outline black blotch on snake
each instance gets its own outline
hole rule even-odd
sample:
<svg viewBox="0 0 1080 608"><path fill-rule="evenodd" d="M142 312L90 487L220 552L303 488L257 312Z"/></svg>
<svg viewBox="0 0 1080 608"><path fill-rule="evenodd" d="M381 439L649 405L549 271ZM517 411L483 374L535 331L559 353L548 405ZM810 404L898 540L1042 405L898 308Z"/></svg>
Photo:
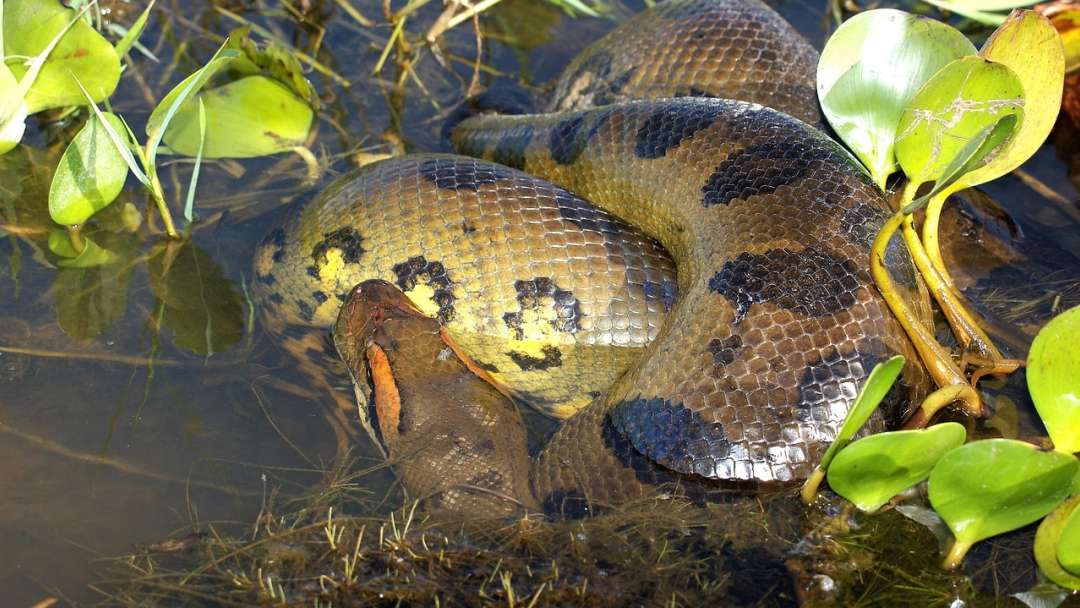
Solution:
<svg viewBox="0 0 1080 608"><path fill-rule="evenodd" d="M415 256L402 263L395 264L392 269L396 277L396 284L402 291L407 292L413 289L421 282L433 290L432 299L438 306L437 318L444 324L453 320L455 313L454 307L455 297L452 291L453 284L443 264L437 261L429 261L423 256Z"/></svg>
<svg viewBox="0 0 1080 608"><path fill-rule="evenodd" d="M729 456L732 446L719 422L709 422L702 419L700 413L692 411L682 404L661 398L643 398L639 397L615 404L610 417L611 423L638 451L648 455L658 464L682 471L690 471L702 477L716 477L716 464Z"/></svg>
<svg viewBox="0 0 1080 608"><path fill-rule="evenodd" d="M510 359L514 361L522 371L545 370L555 367L562 367L561 352L556 346L546 345L542 348L543 358L537 357L522 352L512 351L507 353Z"/></svg>
<svg viewBox="0 0 1080 608"><path fill-rule="evenodd" d="M599 130L612 114L608 111L576 114L557 123L551 131L549 138L549 148L553 159L560 165L566 165L573 164L585 150L590 140Z"/></svg>
<svg viewBox="0 0 1080 608"><path fill-rule="evenodd" d="M336 249L340 251L344 262L350 264L358 263L362 256L366 251L363 246L364 237L355 229L351 227L345 227L325 234L323 239L312 248L311 256L315 265L308 267L308 275L318 278L321 269L328 261L328 253L332 250Z"/></svg>
<svg viewBox="0 0 1080 608"><path fill-rule="evenodd" d="M772 249L760 254L744 252L725 262L722 268L709 281L709 289L731 301L735 307L734 323L741 321L753 303L769 302L798 314L815 317L838 313L851 307L856 301L855 292L865 284L865 279L852 261L811 247L798 252L785 249Z"/></svg>
<svg viewBox="0 0 1080 608"><path fill-rule="evenodd" d="M539 310L546 305L549 298L556 317L548 321L557 332L576 333L580 328L581 311L579 302L571 291L561 288L550 277L537 277L530 280L519 280L514 283L519 311L505 313L503 317L504 324L515 333L517 339L524 339L523 314L526 310Z"/></svg>
<svg viewBox="0 0 1080 608"><path fill-rule="evenodd" d="M713 108L692 108L685 106L662 105L645 119L637 131L634 152L638 158L652 159L664 157L670 149L678 147L681 142L715 123L719 115Z"/></svg>
<svg viewBox="0 0 1080 608"><path fill-rule="evenodd" d="M780 187L793 184L812 171L818 163L833 160L836 152L822 145L796 139L775 139L734 152L717 166L702 188L702 202L705 207L728 204L732 201L775 192Z"/></svg>
<svg viewBox="0 0 1080 608"><path fill-rule="evenodd" d="M714 362L719 365L727 365L732 363L736 359L738 350L742 347L743 343L741 338L738 334L734 334L722 339L714 338L708 344L708 350L712 354Z"/></svg>
<svg viewBox="0 0 1080 608"><path fill-rule="evenodd" d="M461 159L438 158L423 161L418 168L419 175L441 189L478 191L482 185L491 185L516 175L511 169L500 167L496 165Z"/></svg>

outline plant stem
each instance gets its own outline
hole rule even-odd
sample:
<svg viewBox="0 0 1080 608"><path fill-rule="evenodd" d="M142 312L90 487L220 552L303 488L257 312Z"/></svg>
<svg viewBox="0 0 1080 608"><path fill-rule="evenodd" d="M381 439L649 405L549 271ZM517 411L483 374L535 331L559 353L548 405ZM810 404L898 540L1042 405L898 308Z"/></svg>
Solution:
<svg viewBox="0 0 1080 608"><path fill-rule="evenodd" d="M318 182L321 174L319 163L317 159L310 149L303 146L297 146L290 149L295 153L304 161L307 170L306 181L307 185L313 185Z"/></svg>
<svg viewBox="0 0 1080 608"><path fill-rule="evenodd" d="M67 232L72 246L76 252L81 253L85 250L85 242L81 235L81 225L67 225Z"/></svg>
<svg viewBox="0 0 1080 608"><path fill-rule="evenodd" d="M955 289L955 284L945 266L940 250L940 246L938 237L939 233L940 214L947 197L952 194L952 189L946 189L935 196L928 202L922 229L922 242L925 248L928 258L947 286L951 289Z"/></svg>
<svg viewBox="0 0 1080 608"><path fill-rule="evenodd" d="M955 539L952 544L941 566L947 570L953 570L959 566L971 547L973 543Z"/></svg>
<svg viewBox="0 0 1080 608"><path fill-rule="evenodd" d="M905 241L915 264L961 345L964 350L974 349L979 355L992 360L1000 360L1002 356L961 301L929 257L928 252L915 229L913 217L909 214L904 218L903 231Z"/></svg>
<svg viewBox="0 0 1080 608"><path fill-rule="evenodd" d="M151 185L150 192L155 202L165 228L166 233L171 239L178 240L181 238L176 229L165 199L160 181L155 170L148 167Z"/></svg>
<svg viewBox="0 0 1080 608"><path fill-rule="evenodd" d="M899 294L891 277L884 265L884 257L887 246L892 237L904 222L905 216L901 211L889 218L875 239L871 252L871 272L881 294L889 307L909 337L932 378L939 387L954 385L968 385L966 380L951 358L949 353L940 345L932 334L915 316ZM981 411L981 404L977 393L965 394L965 409L975 412Z"/></svg>
<svg viewBox="0 0 1080 608"><path fill-rule="evenodd" d="M904 425L905 430L925 428L936 413L948 404L958 401L964 404L974 403L981 404L978 395L972 385L965 383L943 386L930 394L915 413ZM977 415L982 412L975 411L970 413Z"/></svg>
<svg viewBox="0 0 1080 608"><path fill-rule="evenodd" d="M802 486L801 497L805 504L809 504L813 502L816 496L819 487L825 476L825 472L819 464L813 471Z"/></svg>

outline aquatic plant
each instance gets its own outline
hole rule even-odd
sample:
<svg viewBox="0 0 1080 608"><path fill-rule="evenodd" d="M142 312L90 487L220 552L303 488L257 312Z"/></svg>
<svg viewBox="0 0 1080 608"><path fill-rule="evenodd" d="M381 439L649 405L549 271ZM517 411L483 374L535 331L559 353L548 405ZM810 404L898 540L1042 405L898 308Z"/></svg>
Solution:
<svg viewBox="0 0 1080 608"><path fill-rule="evenodd" d="M1040 367L1028 383L1033 397L1038 394L1038 413L1048 428L1056 450L1046 450L1025 442L1007 439L983 439L964 444L965 432L957 423L943 423L923 430L876 434L846 445L851 433L843 435L827 452L820 466L831 488L866 512L874 512L898 494L928 478L929 503L954 534L943 565L949 569L957 567L974 543L1013 530L1050 515L1040 528L1034 550L1039 567L1058 585L1080 590L1080 580L1077 576L1080 528L1077 496L1080 492L1080 461L1074 453L1080 449L1074 442L1080 423L1080 410L1075 399L1080 392L1080 376L1074 352L1080 330L1080 306L1058 315L1039 332L1032 350L1032 369ZM879 395L888 390L897 375L883 372L894 361L878 364L860 393L859 402L878 404L881 399L863 398L863 394ZM863 409L853 408L843 428L850 432L848 420L861 424L870 417ZM811 478L804 487L803 500L813 501L819 479Z"/></svg>
<svg viewBox="0 0 1080 608"><path fill-rule="evenodd" d="M244 28L233 32L222 47L202 66L161 99L147 122L145 143L140 143L121 116L97 107L115 91L120 75L120 60L136 43L152 8L152 2L114 46L81 17L93 2L78 12L44 0L9 0L3 7L2 34L5 64L0 64L0 84L17 82L17 86L0 87L0 132L5 135L1 153L18 144L26 116L46 109L86 106L92 111L85 125L71 142L57 168L48 199L52 220L68 229L70 248L53 239L52 252L62 257L80 256L88 245L80 234L80 226L119 196L129 172L149 191L169 237L180 237L164 196L157 160L158 154L180 154L196 158L183 216L192 222L194 197L202 158L247 158L294 150L306 160L312 181L317 171L317 162L303 144L310 132L318 99L302 73L297 59L285 48L270 42L264 50L253 43ZM79 264L104 263L113 258L98 255L80 258ZM25 63L2 67L22 57Z"/></svg>
<svg viewBox="0 0 1080 608"><path fill-rule="evenodd" d="M907 178L894 213L877 236L871 254L871 271L882 295L907 332L939 390L927 400L908 426L924 426L942 406L958 401L970 414L980 415L983 407L974 386L982 375L1009 373L1022 363L1003 356L968 309L942 261L937 234L941 208L952 193L996 178L1012 170L1032 155L1047 136L1060 109L1060 95L1064 74L1064 53L1059 35L1047 19L1032 11L1015 11L976 54L960 33L946 25L897 11L882 9L863 12L845 23L825 45L818 71L818 93L827 118L842 139L865 164L878 185L884 187L890 174L900 167ZM884 250L898 230L965 354L962 361L976 365L969 384L965 373L923 325L917 322L884 266ZM913 213L926 207L921 235L916 230Z"/></svg>

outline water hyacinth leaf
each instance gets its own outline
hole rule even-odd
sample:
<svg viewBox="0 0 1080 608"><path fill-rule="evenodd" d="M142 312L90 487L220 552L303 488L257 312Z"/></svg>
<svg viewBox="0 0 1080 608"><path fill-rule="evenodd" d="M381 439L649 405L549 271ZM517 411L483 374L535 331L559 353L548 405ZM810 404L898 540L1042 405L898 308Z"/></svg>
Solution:
<svg viewBox="0 0 1080 608"><path fill-rule="evenodd" d="M128 173L127 163L116 147L97 115L93 115L71 142L61 158L52 181L49 194L49 212L54 222L63 225L78 225L109 204L117 197L122 189ZM124 129L121 120L112 113L102 113L103 118L116 130Z"/></svg>
<svg viewBox="0 0 1080 608"><path fill-rule="evenodd" d="M1066 523L1058 544L1057 559L1064 568L1072 574L1080 576L1080 509L1074 509Z"/></svg>
<svg viewBox="0 0 1080 608"><path fill-rule="evenodd" d="M3 55L35 58L55 42L40 69L24 96L28 114L32 114L47 109L84 104L83 96L72 77L79 79L96 102L109 97L118 85L121 69L119 58L113 46L86 22L76 18L78 13L55 0L6 0L3 5ZM8 67L20 82L31 68L26 63L9 62Z"/></svg>
<svg viewBox="0 0 1080 608"><path fill-rule="evenodd" d="M1023 86L1025 102L1023 119L1017 131L988 163L962 177L950 190L953 191L991 181L1017 168L1037 151L1049 134L1060 110L1064 77L1064 50L1060 36L1048 19L1032 11L1018 10L1013 12L1002 26L989 38L980 51L980 57L1008 66L1015 74Z"/></svg>
<svg viewBox="0 0 1080 608"><path fill-rule="evenodd" d="M1076 495L1057 506L1041 523L1036 533L1034 544L1034 555L1039 568L1052 582L1067 589L1080 590L1080 572L1071 572L1065 568L1060 556L1062 548L1073 557L1080 548L1080 540L1073 529L1080 514L1080 495ZM1069 533L1072 544L1064 548L1066 542L1065 531L1070 528Z"/></svg>
<svg viewBox="0 0 1080 608"><path fill-rule="evenodd" d="M852 443L838 453L828 469L827 478L832 489L864 511L873 512L904 490L926 479L934 466L945 453L963 444L966 439L966 431L962 425L951 421L924 429L881 433L866 437Z"/></svg>
<svg viewBox="0 0 1080 608"><path fill-rule="evenodd" d="M273 41L269 41L261 48L249 37L249 28L245 27L230 32L225 48L237 50L241 55L229 64L229 72L237 79L245 76L260 75L267 76L282 83L314 109L318 109L320 101L313 86L307 78L295 52L291 49Z"/></svg>
<svg viewBox="0 0 1080 608"><path fill-rule="evenodd" d="M25 121L28 115L26 105L18 90L18 83L15 77L4 64L0 61L0 154L5 153L15 147L21 141L25 128Z"/></svg>
<svg viewBox="0 0 1080 608"><path fill-rule="evenodd" d="M887 177L896 170L893 142L903 110L913 95L939 69L955 59L975 53L975 48L963 34L946 24L893 9L875 9L862 12L842 24L826 43L818 65L817 78L818 97L830 125L868 168L877 184L883 187Z"/></svg>
<svg viewBox="0 0 1080 608"><path fill-rule="evenodd" d="M114 263L118 259L116 254L100 246L91 239L83 237L84 246L82 251L76 251L66 231L62 230L55 230L49 234L48 245L50 251L64 259L57 262L57 266L64 268L86 268Z"/></svg>
<svg viewBox="0 0 1080 608"><path fill-rule="evenodd" d="M314 113L306 103L280 82L257 74L218 87L204 90L195 97L205 105L206 120L205 141L202 153L204 158L245 158L262 156L286 151L303 144L312 125ZM201 141L197 103L188 103L179 111L166 131L164 141L171 152L191 156L198 154Z"/></svg>
<svg viewBox="0 0 1080 608"><path fill-rule="evenodd" d="M891 388L902 371L905 360L904 356L896 355L885 361L877 364L870 373L835 438L827 449L818 465L803 485L802 498L808 503L812 501L825 474L839 450L844 448L872 415Z"/></svg>
<svg viewBox="0 0 1080 608"><path fill-rule="evenodd" d="M147 164L151 166L155 164L158 145L174 116L188 100L190 96L198 92L212 76L225 67L240 54L234 50L226 50L224 46L219 48L207 63L201 68L186 78L169 92L154 109L147 122L146 131L148 138L147 146L148 152Z"/></svg>
<svg viewBox="0 0 1080 608"><path fill-rule="evenodd" d="M1019 528L1043 517L1068 495L1072 481L1080 467L1076 458L1056 451L1043 451L1025 442L1003 439L989 439L966 444L949 452L936 464L929 477L929 501L956 537L943 566L950 569L956 567L973 544L981 540Z"/></svg>
<svg viewBox="0 0 1080 608"><path fill-rule="evenodd" d="M1028 388L1040 417L1047 429L1056 449L1066 453L1080 452L1080 349L1076 348L1080 341L1080 305L1056 316L1039 331L1029 351L1027 376Z"/></svg>
<svg viewBox="0 0 1080 608"><path fill-rule="evenodd" d="M1010 129L1002 129L987 141L989 151L1000 146L1022 122L1024 94L1019 78L1007 67L976 56L969 56L952 61L936 73L914 96L903 113L896 133L896 155L900 165L910 180L916 184L939 180L965 144L982 131L1009 116L1014 117Z"/></svg>

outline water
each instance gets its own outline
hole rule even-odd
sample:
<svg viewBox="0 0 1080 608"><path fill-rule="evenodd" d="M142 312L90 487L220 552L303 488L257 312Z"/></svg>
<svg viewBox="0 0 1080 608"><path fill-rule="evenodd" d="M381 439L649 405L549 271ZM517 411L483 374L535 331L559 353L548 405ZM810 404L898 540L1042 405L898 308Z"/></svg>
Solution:
<svg viewBox="0 0 1080 608"><path fill-rule="evenodd" d="M26 606L50 596L80 604L100 597L87 585L100 577L101 560L200 529L250 525L275 495L294 495L319 482L337 454L337 440L325 418L326 395L314 394L259 324L246 294L254 245L284 211L314 195L321 186L304 184L304 165L295 156L207 163L198 188L198 222L188 245L170 245L145 233L110 237L109 246L127 253L126 263L99 269L57 269L45 261L42 237L50 172L78 124L31 121L23 146L0 159L0 240L0 431L0 597L4 606ZM312 149L330 165L320 185L353 165L357 154L437 150L440 121L473 79L475 36L467 23L441 38L444 63L426 51L410 76L396 71L392 58L379 75L371 75L391 28L359 26L334 2L312 2L306 18L297 20L293 4L175 2L158 4L143 40L161 60L160 64L137 56L111 103L140 134L153 101L208 57L241 16L317 59L337 77L313 71L309 74L323 101ZM483 84L498 75L541 84L555 75L579 50L615 24L607 19L569 18L540 1L508 0L485 16ZM1076 191L1049 145L1024 170L1064 199L1054 204L1011 175L986 189L1033 234L1048 235L1056 249L1080 254ZM781 1L776 7L820 48L829 28L823 1ZM190 163L167 160L163 181L175 213L190 175ZM146 199L133 178L105 220L116 224L125 201L144 209ZM409 31L420 33L437 17L438 6L423 6L409 22ZM384 472L363 478L374 497L387 493L393 478ZM377 463L377 454L358 439L351 454L362 466ZM380 2L354 4L369 20L382 21ZM1032 315L1044 320L1053 307L1049 299ZM1063 282L1075 277L1051 268L1045 271ZM616 17L641 8L614 6ZM133 10L119 3L113 15Z"/></svg>

